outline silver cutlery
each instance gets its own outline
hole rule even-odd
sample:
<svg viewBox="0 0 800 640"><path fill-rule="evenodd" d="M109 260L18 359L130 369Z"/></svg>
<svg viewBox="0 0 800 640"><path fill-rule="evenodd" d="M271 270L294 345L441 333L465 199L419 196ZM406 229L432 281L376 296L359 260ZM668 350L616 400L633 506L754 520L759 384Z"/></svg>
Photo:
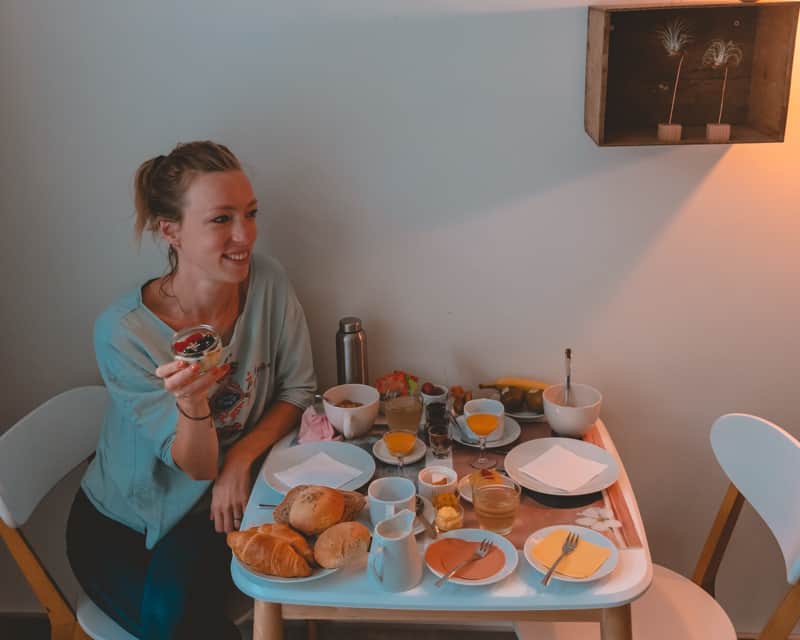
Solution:
<svg viewBox="0 0 800 640"><path fill-rule="evenodd" d="M427 531L432 538L437 538L438 534L436 529L426 517L424 514L424 509L425 505L421 497L417 494L415 501L415 509L417 518L421 521Z"/></svg>
<svg viewBox="0 0 800 640"><path fill-rule="evenodd" d="M452 577L459 570L471 563L486 556L494 545L487 539L483 539L471 556L457 565L446 574L442 576L435 582L435 586L439 587Z"/></svg>
<svg viewBox="0 0 800 640"><path fill-rule="evenodd" d="M548 585L556 568L563 558L575 551L581 538L575 532L570 532L567 536L562 546L562 553L551 566L544 577L541 582L544 586Z"/></svg>

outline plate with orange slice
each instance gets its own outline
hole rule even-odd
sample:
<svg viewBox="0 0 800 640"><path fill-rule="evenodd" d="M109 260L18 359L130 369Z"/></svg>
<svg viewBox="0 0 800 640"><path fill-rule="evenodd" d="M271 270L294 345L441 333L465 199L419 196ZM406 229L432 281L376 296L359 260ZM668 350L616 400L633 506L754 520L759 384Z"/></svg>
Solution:
<svg viewBox="0 0 800 640"><path fill-rule="evenodd" d="M464 560L470 557L477 548L481 540L488 538L492 546L488 554L484 557L468 564L447 581L460 585L475 586L486 585L499 582L515 571L518 561L518 554L512 543L504 537L490 531L478 529L457 529L442 534L425 549L425 562L432 573L439 577L447 573Z"/></svg>

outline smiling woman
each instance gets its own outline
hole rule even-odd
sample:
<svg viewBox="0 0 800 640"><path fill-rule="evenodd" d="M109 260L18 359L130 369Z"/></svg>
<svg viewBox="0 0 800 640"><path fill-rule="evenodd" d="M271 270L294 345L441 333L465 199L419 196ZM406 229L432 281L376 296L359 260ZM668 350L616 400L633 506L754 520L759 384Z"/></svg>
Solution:
<svg viewBox="0 0 800 640"><path fill-rule="evenodd" d="M255 256L257 203L250 182L233 153L224 145L203 141L177 145L170 154L145 161L136 172L136 235L149 231L168 245L169 269L165 275L152 279L116 301L96 320L95 347L98 365L112 399L95 457L87 470L70 514L67 535L68 555L78 581L96 604L132 634L142 638L237 638L238 630L222 615L222 594L229 581L230 554L223 535L239 527L250 490L251 467L257 458L294 426L314 395L315 379L305 316L282 267L274 260ZM197 352L200 347L213 347L213 358L201 365Z"/></svg>

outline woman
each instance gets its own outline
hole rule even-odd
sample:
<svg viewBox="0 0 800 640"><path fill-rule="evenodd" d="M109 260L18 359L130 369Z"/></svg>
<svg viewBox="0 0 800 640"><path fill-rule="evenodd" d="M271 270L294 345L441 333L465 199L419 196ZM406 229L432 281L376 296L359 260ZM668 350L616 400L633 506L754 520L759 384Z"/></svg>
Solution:
<svg viewBox="0 0 800 640"><path fill-rule="evenodd" d="M111 399L96 454L86 472L71 510L67 531L67 552L76 576L90 598L130 633L140 638L239 638L238 630L222 613L222 597L231 580L225 534L239 527L249 494L253 462L295 425L313 396L315 378L305 317L283 270L275 261L254 256L257 205L252 188L236 157L224 146L210 142L192 142L142 164L135 175L136 234L151 230L167 242L170 271L118 299L98 318L95 328L95 354ZM208 371L172 358L171 343L174 332L199 324L213 325L224 344L220 364Z"/></svg>

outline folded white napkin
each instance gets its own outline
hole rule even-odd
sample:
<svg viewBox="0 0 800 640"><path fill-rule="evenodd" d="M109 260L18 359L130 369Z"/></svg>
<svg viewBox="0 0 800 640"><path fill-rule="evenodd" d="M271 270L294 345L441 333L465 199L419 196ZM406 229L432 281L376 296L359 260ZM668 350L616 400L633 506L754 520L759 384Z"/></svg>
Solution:
<svg viewBox="0 0 800 640"><path fill-rule="evenodd" d="M520 467L520 471L552 487L566 491L573 491L584 485L608 467L608 465L584 458L565 448L560 445L555 445L533 460Z"/></svg>
<svg viewBox="0 0 800 640"><path fill-rule="evenodd" d="M361 474L361 470L340 462L322 451L296 465L274 474L278 479L290 488L302 484L316 484L336 488L343 485Z"/></svg>

